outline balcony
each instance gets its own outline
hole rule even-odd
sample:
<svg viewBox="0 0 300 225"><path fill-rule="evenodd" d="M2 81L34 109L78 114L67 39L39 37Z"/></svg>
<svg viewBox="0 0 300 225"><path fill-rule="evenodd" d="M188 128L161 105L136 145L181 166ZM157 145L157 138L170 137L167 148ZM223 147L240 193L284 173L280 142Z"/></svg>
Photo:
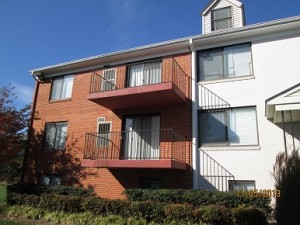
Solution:
<svg viewBox="0 0 300 225"><path fill-rule="evenodd" d="M187 152L189 148L185 137L170 129L165 129L155 130L139 130L123 131L104 133L86 133L84 155L81 165L83 167L114 168L124 168L165 169L178 169L183 170L187 169L186 157L188 156Z"/></svg>
<svg viewBox="0 0 300 225"><path fill-rule="evenodd" d="M111 110L160 106L185 103L187 98L186 94L189 89L189 80L187 75L173 57L161 60L155 60L129 65L125 69L125 65L122 69L110 69L97 72L92 72L91 78L90 89L88 96L89 100L94 102Z"/></svg>

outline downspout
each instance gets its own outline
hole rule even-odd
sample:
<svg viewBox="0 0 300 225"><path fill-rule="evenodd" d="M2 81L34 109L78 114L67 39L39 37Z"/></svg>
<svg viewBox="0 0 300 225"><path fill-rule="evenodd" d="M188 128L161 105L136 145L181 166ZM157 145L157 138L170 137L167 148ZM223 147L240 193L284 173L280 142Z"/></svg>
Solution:
<svg viewBox="0 0 300 225"><path fill-rule="evenodd" d="M197 87L196 68L196 52L194 48L193 39L189 39L190 48L192 53L192 80L191 78L192 86L192 160L193 180L193 189L198 189L199 187L198 183L200 173L199 168L200 168L199 164L199 160L198 139L198 117L197 113L198 103Z"/></svg>
<svg viewBox="0 0 300 225"><path fill-rule="evenodd" d="M20 178L20 182L23 183L24 183L24 179L25 175L26 165L28 156L28 152L30 148L30 144L31 136L33 132L33 124L35 112L37 98L37 94L39 89L40 82L37 76L33 74L32 75L36 81L35 84L34 92L33 97L33 101L30 114L30 120L28 129L28 133L27 142L25 148L23 160L22 166L22 170Z"/></svg>

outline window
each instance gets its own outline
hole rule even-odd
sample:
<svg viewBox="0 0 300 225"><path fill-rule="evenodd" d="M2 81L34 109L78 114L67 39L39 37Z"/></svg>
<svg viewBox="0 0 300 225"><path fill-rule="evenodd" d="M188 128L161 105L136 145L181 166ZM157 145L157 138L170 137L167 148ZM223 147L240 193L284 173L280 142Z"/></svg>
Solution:
<svg viewBox="0 0 300 225"><path fill-rule="evenodd" d="M101 88L102 91L106 91L115 89L115 82L116 70L114 69L108 69L103 71L103 76L101 77L103 77L102 81Z"/></svg>
<svg viewBox="0 0 300 225"><path fill-rule="evenodd" d="M251 46L248 42L247 44L236 45L227 47L201 51L198 52L198 67L199 65L198 72L199 70L198 78L201 81L231 78L242 76L252 75L252 65Z"/></svg>
<svg viewBox="0 0 300 225"><path fill-rule="evenodd" d="M141 178L140 185L141 183L140 187L143 189L159 189L160 187L160 179L154 178Z"/></svg>
<svg viewBox="0 0 300 225"><path fill-rule="evenodd" d="M57 175L41 175L39 178L39 184L45 186L50 186L61 185L61 176Z"/></svg>
<svg viewBox="0 0 300 225"><path fill-rule="evenodd" d="M142 63L132 64L128 66L128 75L127 86L130 87L146 85L160 83L161 81L161 60L154 60L145 62Z"/></svg>
<svg viewBox="0 0 300 225"><path fill-rule="evenodd" d="M100 122L98 125L98 147L108 147L109 145L110 138L111 126L111 122Z"/></svg>
<svg viewBox="0 0 300 225"><path fill-rule="evenodd" d="M65 76L59 77L53 79L51 94L51 100L55 100L71 98L72 93L73 81L73 75L69 75Z"/></svg>
<svg viewBox="0 0 300 225"><path fill-rule="evenodd" d="M213 31L225 29L233 27L232 26L232 8L230 7L225 7L227 8L216 9L211 11L212 30Z"/></svg>
<svg viewBox="0 0 300 225"><path fill-rule="evenodd" d="M201 145L228 145L232 146L237 145L258 145L257 121L256 118L256 107L249 107L247 108L238 108L226 109L207 111L200 111L199 116L199 136Z"/></svg>
<svg viewBox="0 0 300 225"><path fill-rule="evenodd" d="M67 122L58 122L56 123L46 123L45 128L45 139L44 148L47 150L53 151L54 150L63 150L65 149L65 145L67 129Z"/></svg>
<svg viewBox="0 0 300 225"><path fill-rule="evenodd" d="M255 189L255 181L253 180L231 180L227 181L229 182L229 191L246 190L251 190Z"/></svg>

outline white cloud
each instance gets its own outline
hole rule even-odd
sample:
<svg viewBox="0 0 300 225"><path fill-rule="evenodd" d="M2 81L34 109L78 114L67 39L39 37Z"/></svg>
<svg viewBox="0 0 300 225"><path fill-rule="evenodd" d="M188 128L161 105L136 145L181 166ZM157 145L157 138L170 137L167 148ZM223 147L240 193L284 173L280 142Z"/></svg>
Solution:
<svg viewBox="0 0 300 225"><path fill-rule="evenodd" d="M27 85L22 84L14 82L11 84L15 87L14 92L16 93L17 99L20 103L25 104L30 104L32 102L33 94L33 88Z"/></svg>

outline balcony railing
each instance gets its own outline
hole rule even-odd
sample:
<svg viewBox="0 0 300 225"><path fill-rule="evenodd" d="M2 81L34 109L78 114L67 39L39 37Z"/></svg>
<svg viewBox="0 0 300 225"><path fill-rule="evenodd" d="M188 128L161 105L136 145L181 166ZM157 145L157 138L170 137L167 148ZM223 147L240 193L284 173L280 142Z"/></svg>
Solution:
<svg viewBox="0 0 300 225"><path fill-rule="evenodd" d="M125 69L121 70L124 72L120 72L119 71L117 75L117 70L111 69L114 72L95 71L92 72L91 77L90 89L89 92L92 93L122 89L132 87L130 83L135 83L133 87L150 85L154 84L171 82L177 86L182 92L188 96L191 95L185 91L189 91L190 81L188 76L174 58L168 58L161 60L157 60L147 61L147 65L155 64L159 61L161 63L159 67L160 71L158 72L158 67L153 67L153 72L150 65L150 71L148 67L147 74L141 70L140 74L135 76L138 81L134 82L127 81L129 76L127 72L127 75ZM128 70L135 64L127 66ZM147 78L148 81L140 81L145 80L145 76L149 76ZM141 78L137 77L141 75Z"/></svg>
<svg viewBox="0 0 300 225"><path fill-rule="evenodd" d="M85 139L84 159L101 160L153 160L172 159L180 161L186 161L187 152L188 146L185 137L171 129L165 129L155 130L151 130L121 131L105 133L87 133Z"/></svg>

